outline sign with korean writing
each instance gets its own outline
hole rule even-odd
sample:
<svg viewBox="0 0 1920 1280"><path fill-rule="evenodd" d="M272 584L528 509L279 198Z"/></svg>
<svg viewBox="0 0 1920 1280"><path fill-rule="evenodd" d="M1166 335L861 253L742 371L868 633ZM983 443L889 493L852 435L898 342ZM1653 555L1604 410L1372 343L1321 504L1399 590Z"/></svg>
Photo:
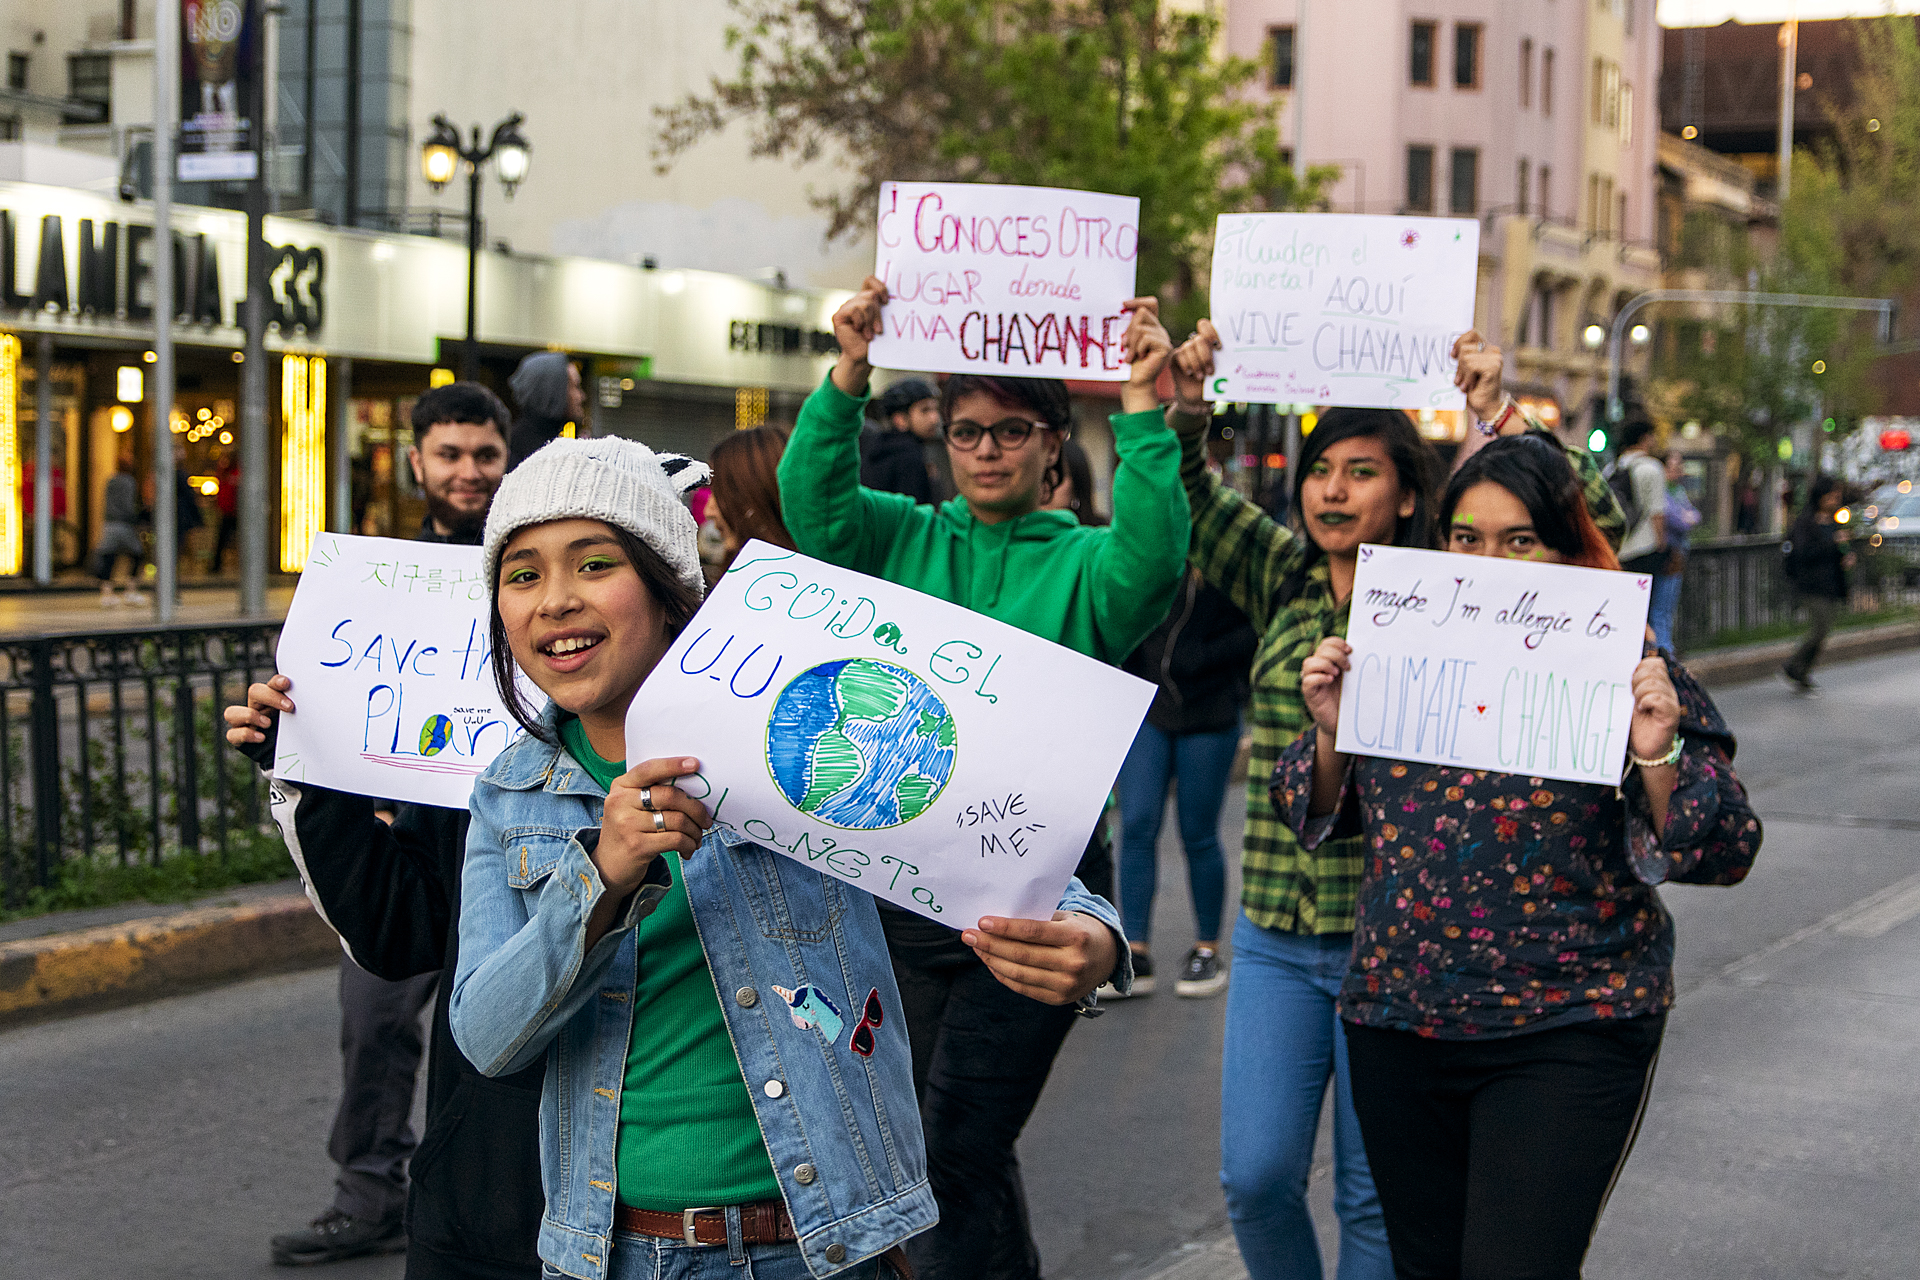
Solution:
<svg viewBox="0 0 1920 1280"><path fill-rule="evenodd" d="M458 808L466 807L474 777L523 731L504 709L491 666L488 600L480 548L326 533L317 535L281 632L277 653L277 670L290 678L296 711L280 718L274 768L277 776L359 794ZM537 708L544 699L534 691L528 701Z"/></svg>
<svg viewBox="0 0 1920 1280"><path fill-rule="evenodd" d="M1473 325L1480 225L1476 220L1329 214L1263 213L1219 216L1211 275L1211 312L1223 345L1208 392L1213 400L1370 407L1461 409L1465 401L1453 384L1452 343Z"/></svg>
<svg viewBox="0 0 1920 1280"><path fill-rule="evenodd" d="M1513 559L1369 545L1360 548L1348 634L1352 666L1343 681L1337 747L1344 752L1615 786L1623 773L1632 709L1631 676L1642 655L1651 584L1650 576Z"/></svg>
<svg viewBox="0 0 1920 1280"><path fill-rule="evenodd" d="M1082 853L1153 694L1153 686L1095 660L951 603L756 541L747 546L640 690L626 723L629 761L686 755L701 761L701 775L678 784L706 803L717 821L751 840L941 923L969 928L984 914L1048 920Z"/></svg>
<svg viewBox="0 0 1920 1280"><path fill-rule="evenodd" d="M260 56L260 26L257 0L183 0L180 11L183 30L180 135L177 171L180 181L252 180L258 176L255 123Z"/></svg>
<svg viewBox="0 0 1920 1280"><path fill-rule="evenodd" d="M882 313L883 331L871 344L870 358L878 368L1124 382L1128 375L1121 342L1129 320L1121 305L1134 294L1139 222L1137 198L1098 193L1009 185L889 182L881 185L875 273L888 287L889 301Z"/></svg>

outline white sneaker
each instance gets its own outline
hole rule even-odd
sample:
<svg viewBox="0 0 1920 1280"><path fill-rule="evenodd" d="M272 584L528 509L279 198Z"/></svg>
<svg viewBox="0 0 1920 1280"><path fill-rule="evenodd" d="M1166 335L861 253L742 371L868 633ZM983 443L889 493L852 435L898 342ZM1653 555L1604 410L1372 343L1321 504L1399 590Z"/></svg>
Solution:
<svg viewBox="0 0 1920 1280"><path fill-rule="evenodd" d="M122 603L131 607L137 607L144 606L150 603L149 596L135 588L128 588L122 597Z"/></svg>

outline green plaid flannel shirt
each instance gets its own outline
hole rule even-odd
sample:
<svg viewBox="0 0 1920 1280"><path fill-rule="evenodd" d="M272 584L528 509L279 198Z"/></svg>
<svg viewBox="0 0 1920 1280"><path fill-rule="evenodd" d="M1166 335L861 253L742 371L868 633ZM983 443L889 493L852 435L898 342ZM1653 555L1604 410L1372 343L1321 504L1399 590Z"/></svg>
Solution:
<svg viewBox="0 0 1920 1280"><path fill-rule="evenodd" d="M1208 419L1172 414L1182 442L1182 477L1192 512L1191 563L1249 617L1262 638L1253 660L1249 712L1251 742L1242 869L1242 906L1250 921L1262 927L1295 934L1336 934L1353 932L1355 900L1364 865L1361 837L1326 840L1316 851L1306 851L1273 809L1268 788L1279 754L1303 732L1310 721L1300 694L1301 665L1326 635L1346 635L1350 601L1335 601L1325 558L1310 568L1297 595L1283 600L1282 585L1306 555L1306 542L1219 481L1206 468L1204 445ZM1568 449L1589 507L1610 542L1618 547L1625 523L1607 481L1584 450ZM1546 431L1529 418L1529 429Z"/></svg>

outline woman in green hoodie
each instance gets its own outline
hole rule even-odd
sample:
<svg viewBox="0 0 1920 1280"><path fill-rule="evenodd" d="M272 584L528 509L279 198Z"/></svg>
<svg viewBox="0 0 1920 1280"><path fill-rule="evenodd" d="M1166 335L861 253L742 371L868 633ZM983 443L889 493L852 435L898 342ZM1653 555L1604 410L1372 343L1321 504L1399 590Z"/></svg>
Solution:
<svg viewBox="0 0 1920 1280"><path fill-rule="evenodd" d="M1182 576L1190 528L1177 439L1166 428L1154 385L1172 349L1152 298L1134 298L1123 344L1132 368L1112 424L1117 456L1110 526L1084 526L1069 512L1043 509L1042 502L1072 422L1067 387L1054 380L955 375L942 391L942 423L958 496L937 508L860 486L858 440L871 369L867 352L888 296L884 283L871 277L832 319L841 353L833 371L804 405L779 467L784 516L799 551L926 592L1110 663L1122 661L1166 614ZM939 1225L908 1245L921 1280L1033 1280L1040 1273L1013 1149L1072 1021L1072 1012L1020 999L997 982L956 931L881 904L912 1046ZM1102 841L1081 867L1088 888L1111 897L1111 857ZM1131 984L1125 954L1112 980Z"/></svg>

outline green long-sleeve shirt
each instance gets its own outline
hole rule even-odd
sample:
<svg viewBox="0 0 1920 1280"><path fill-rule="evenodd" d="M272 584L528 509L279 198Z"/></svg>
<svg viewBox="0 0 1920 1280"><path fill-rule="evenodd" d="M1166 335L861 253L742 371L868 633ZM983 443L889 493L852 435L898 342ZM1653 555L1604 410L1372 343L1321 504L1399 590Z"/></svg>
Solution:
<svg viewBox="0 0 1920 1280"><path fill-rule="evenodd" d="M1315 851L1305 851L1272 808L1268 790L1278 756L1310 723L1300 692L1301 665L1325 636L1347 634L1350 600L1335 600L1328 563L1322 556L1290 590L1288 584L1308 555L1308 543L1215 478L1206 467L1204 447L1208 418L1174 415L1182 450L1181 476L1192 510L1192 563L1248 616L1261 637L1253 662L1248 720L1251 738L1242 875L1242 909L1255 924L1284 933L1337 934L1354 930L1354 906L1364 864L1360 839L1327 839ZM1617 546L1625 523L1606 481L1585 451L1567 449L1587 502L1602 532Z"/></svg>
<svg viewBox="0 0 1920 1280"><path fill-rule="evenodd" d="M1069 513L1043 509L993 525L979 522L960 497L935 508L859 485L858 439L865 398L847 396L828 379L807 398L779 466L783 518L800 552L947 600L1108 663L1120 663L1166 615L1184 571L1189 532L1188 504L1179 479L1179 445L1158 410L1110 417L1118 457L1113 486L1113 523L1106 527L1083 526Z"/></svg>

